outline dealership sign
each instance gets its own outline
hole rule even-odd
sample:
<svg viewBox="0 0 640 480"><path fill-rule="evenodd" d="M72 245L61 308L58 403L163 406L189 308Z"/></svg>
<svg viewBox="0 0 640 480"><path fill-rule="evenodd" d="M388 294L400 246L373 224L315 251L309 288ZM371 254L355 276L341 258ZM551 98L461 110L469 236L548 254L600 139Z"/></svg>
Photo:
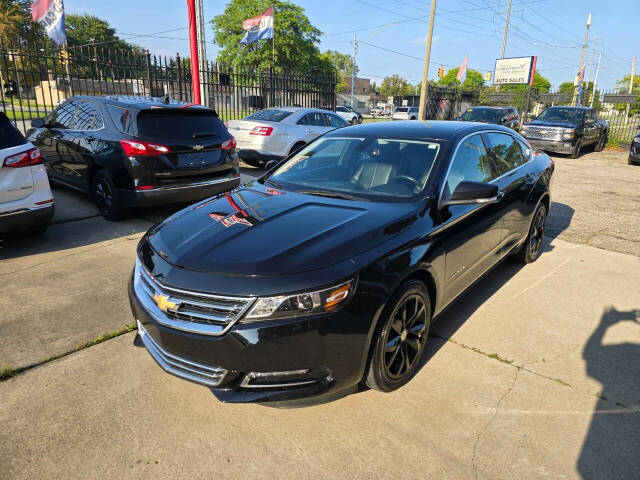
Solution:
<svg viewBox="0 0 640 480"><path fill-rule="evenodd" d="M515 84L527 84L531 85L533 81L535 71L537 56L497 59L495 64L494 81L494 85Z"/></svg>

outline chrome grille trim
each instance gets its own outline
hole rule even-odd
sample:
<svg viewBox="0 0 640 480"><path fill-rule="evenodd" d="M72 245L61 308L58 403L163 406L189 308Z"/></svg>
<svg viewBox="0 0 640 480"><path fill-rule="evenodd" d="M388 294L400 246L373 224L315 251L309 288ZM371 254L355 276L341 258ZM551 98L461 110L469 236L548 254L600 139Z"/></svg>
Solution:
<svg viewBox="0 0 640 480"><path fill-rule="evenodd" d="M549 140L561 140L563 131L563 129L558 127L547 127L527 126L524 132L525 138Z"/></svg>
<svg viewBox="0 0 640 480"><path fill-rule="evenodd" d="M195 362L170 353L163 349L156 341L138 321L138 334L147 350L161 368L167 372L182 378L210 387L215 387L219 385L225 377L227 370L219 367L214 367Z"/></svg>
<svg viewBox="0 0 640 480"><path fill-rule="evenodd" d="M255 302L255 297L247 297L225 296L184 290L166 286L153 278L137 258L134 276L134 290L136 295L153 319L164 326L188 332L216 336L225 334L245 313ZM171 306L162 310L154 300L155 295L163 296Z"/></svg>

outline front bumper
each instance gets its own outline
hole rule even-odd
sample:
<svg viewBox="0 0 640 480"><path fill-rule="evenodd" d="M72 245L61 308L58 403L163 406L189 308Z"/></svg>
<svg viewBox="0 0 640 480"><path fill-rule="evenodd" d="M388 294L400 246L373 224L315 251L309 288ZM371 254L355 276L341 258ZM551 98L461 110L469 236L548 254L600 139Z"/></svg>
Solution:
<svg viewBox="0 0 640 480"><path fill-rule="evenodd" d="M534 149L544 151L548 151L556 153L564 154L568 154L572 153L575 145L575 140L562 141L548 140L533 139L527 138L527 140Z"/></svg>
<svg viewBox="0 0 640 480"><path fill-rule="evenodd" d="M54 213L54 205L52 204L43 207L33 208L28 208L7 212L0 212L0 234L23 232L40 227L49 223Z"/></svg>
<svg viewBox="0 0 640 480"><path fill-rule="evenodd" d="M236 322L227 333L215 336L182 331L165 326L155 320L135 291L132 277L129 286L129 298L133 314L139 325L139 337L151 355L164 370L181 378L209 387L219 400L227 402L290 402L302 399L322 401L355 389L363 374L369 347L371 327L374 315L355 298L343 309L335 313L279 320L246 323Z"/></svg>
<svg viewBox="0 0 640 480"><path fill-rule="evenodd" d="M240 175L239 170L235 169L234 173L221 178L188 184L165 187L160 187L150 190L137 191L129 189L118 189L118 197L123 205L129 207L142 207L165 204L194 202L226 191L236 187L240 184Z"/></svg>

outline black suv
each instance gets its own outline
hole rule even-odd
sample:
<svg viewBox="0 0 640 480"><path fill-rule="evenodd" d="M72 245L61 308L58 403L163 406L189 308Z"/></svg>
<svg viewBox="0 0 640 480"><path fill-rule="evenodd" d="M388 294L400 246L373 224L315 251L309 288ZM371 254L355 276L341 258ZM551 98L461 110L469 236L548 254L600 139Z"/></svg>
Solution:
<svg viewBox="0 0 640 480"><path fill-rule="evenodd" d="M156 98L75 96L65 101L47 118L33 121L29 139L42 153L49 176L52 181L92 194L102 215L113 221L126 215L128 208L168 203L196 201L235 187L240 181L236 143L214 110L196 105Z"/></svg>

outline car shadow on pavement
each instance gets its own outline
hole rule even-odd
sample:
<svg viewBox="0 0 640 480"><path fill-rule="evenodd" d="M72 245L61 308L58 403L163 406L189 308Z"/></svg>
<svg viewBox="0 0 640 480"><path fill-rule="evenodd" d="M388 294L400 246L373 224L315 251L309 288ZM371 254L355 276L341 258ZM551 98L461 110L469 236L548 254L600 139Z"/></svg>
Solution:
<svg viewBox="0 0 640 480"><path fill-rule="evenodd" d="M573 208L563 203L557 202L552 202L551 205L545 231L545 236L549 237L552 239L557 237L569 227L575 211Z"/></svg>
<svg viewBox="0 0 640 480"><path fill-rule="evenodd" d="M623 479L640 479L640 340L636 342L612 343L604 340L606 332L613 326L622 322L634 322L640 324L640 309L619 311L610 306L603 314L599 324L588 340L583 350L583 357L588 375L602 384L602 388L581 453L577 461L577 470L584 479L600 478Z"/></svg>

